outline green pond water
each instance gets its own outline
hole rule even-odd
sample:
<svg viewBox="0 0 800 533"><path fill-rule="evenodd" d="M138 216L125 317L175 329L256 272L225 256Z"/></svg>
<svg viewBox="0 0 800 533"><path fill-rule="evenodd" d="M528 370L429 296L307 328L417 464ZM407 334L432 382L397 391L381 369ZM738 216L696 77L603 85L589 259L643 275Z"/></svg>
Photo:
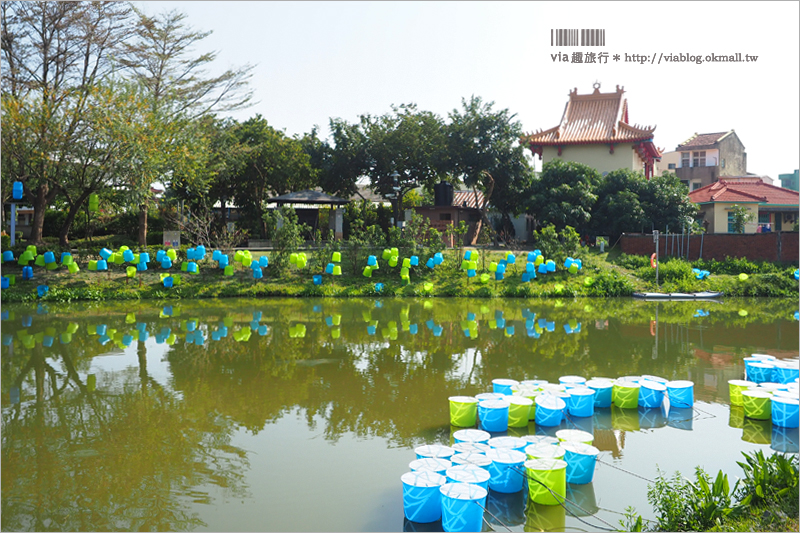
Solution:
<svg viewBox="0 0 800 533"><path fill-rule="evenodd" d="M591 432L601 452L592 484L570 486L567 497L581 508L528 504L525 491L509 495L489 493L484 531L592 530L617 524L628 505L652 519L646 496L648 480L677 470L690 477L697 465L712 473L722 468L735 480L742 451L798 451L798 432L747 419L730 407L727 380L743 377L743 357L759 352L785 359L798 357L797 301L726 299L720 302L649 302L626 299L540 300L280 299L2 306L2 529L8 531L182 530L239 531L390 531L441 530L441 523L417 524L404 520L401 475L408 471L417 445L453 442L447 397L491 391L493 378L543 379L555 382L563 375L614 377L645 374L695 382L693 411L598 409L593 418L573 419L578 428ZM537 428L533 422L526 428L508 430L508 435L554 434L558 428Z"/></svg>

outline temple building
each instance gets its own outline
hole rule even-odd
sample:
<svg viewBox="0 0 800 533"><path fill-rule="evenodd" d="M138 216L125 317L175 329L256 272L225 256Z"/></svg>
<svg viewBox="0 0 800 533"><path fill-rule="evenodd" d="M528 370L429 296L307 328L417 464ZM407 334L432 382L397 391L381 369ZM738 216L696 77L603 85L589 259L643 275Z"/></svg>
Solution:
<svg viewBox="0 0 800 533"><path fill-rule="evenodd" d="M613 93L600 93L600 83L595 83L592 94L578 95L577 88L571 91L559 126L542 131L538 131L522 138L534 154L538 154L543 163L559 158L565 161L579 162L596 169L603 174L617 169L626 168L636 171L642 171L648 179L653 176L656 161L660 160L661 152L653 143L653 133L656 128L629 124L629 111L624 89L618 85Z"/></svg>

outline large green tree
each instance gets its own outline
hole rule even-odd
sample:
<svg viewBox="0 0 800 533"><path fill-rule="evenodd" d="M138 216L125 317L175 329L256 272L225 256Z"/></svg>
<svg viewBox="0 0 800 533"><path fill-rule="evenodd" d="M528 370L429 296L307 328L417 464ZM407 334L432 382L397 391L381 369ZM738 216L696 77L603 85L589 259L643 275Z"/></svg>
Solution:
<svg viewBox="0 0 800 533"><path fill-rule="evenodd" d="M674 231L680 231L681 228L690 224L689 220L697 216L698 208L689 198L687 187L681 183L676 174L664 171L661 176L656 176L647 181L647 185L640 194L640 201L645 214L645 221L652 227L644 227L645 231L652 229L658 229L663 232L668 226Z"/></svg>
<svg viewBox="0 0 800 533"><path fill-rule="evenodd" d="M598 171L583 164L555 159L544 164L542 171L532 183L529 196L529 207L540 225L551 223L560 231L568 225L582 233L587 230L593 208L597 199L596 190L601 181L601 176Z"/></svg>
<svg viewBox="0 0 800 533"><path fill-rule="evenodd" d="M596 193L598 198L591 212L590 232L596 235L609 236L613 242L624 232L640 232L645 224L650 225L639 197L648 186L647 180L642 173L637 173L627 169L621 169L610 172L602 178L596 189Z"/></svg>
<svg viewBox="0 0 800 533"><path fill-rule="evenodd" d="M309 134L304 135L300 140L304 150L310 157L311 164L317 171L317 183L324 192L346 198L353 196L358 190L357 181L360 177L364 176L368 170L368 144L365 132L361 129L359 124L351 124L339 118L331 118L329 123L331 132L330 141L319 139L316 126Z"/></svg>
<svg viewBox="0 0 800 533"><path fill-rule="evenodd" d="M454 177L472 189L483 193L483 202L480 206L482 223L491 228L486 215L490 203L502 215L506 228L512 228L510 218L521 213L524 207L524 193L531 185L532 171L519 140L522 134L522 125L508 109L493 111L494 102L485 102L479 97L473 96L468 100L462 98L462 110L454 109L449 115L450 122L447 126L449 167Z"/></svg>

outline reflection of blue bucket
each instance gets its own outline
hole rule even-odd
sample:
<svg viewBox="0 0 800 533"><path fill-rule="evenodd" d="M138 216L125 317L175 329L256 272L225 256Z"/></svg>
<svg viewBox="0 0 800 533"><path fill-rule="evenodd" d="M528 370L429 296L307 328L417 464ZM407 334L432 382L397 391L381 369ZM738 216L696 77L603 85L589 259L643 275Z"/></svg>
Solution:
<svg viewBox="0 0 800 533"><path fill-rule="evenodd" d="M488 491L477 485L466 483L449 483L440 487L442 524L444 530L448 532L476 532L482 530L484 510Z"/></svg>
<svg viewBox="0 0 800 533"><path fill-rule="evenodd" d="M566 404L561 398L549 393L538 395L535 400L536 406L535 422L537 426L543 426L552 427L557 426L561 423L562 417L562 411L566 408Z"/></svg>
<svg viewBox="0 0 800 533"><path fill-rule="evenodd" d="M516 450L508 450L494 449L487 451L486 456L493 462L489 467L489 472L491 475L489 482L489 488L498 492L507 493L519 492L523 489L524 481L524 470L523 465L526 459L526 454Z"/></svg>
<svg viewBox="0 0 800 533"><path fill-rule="evenodd" d="M693 382L685 380L681 380L677 381L671 381L666 384L669 401L672 407L681 408L689 408L693 406Z"/></svg>
<svg viewBox="0 0 800 533"><path fill-rule="evenodd" d="M595 414L593 418L595 428L599 430L609 430L613 428L613 421L610 408L595 408Z"/></svg>
<svg viewBox="0 0 800 533"><path fill-rule="evenodd" d="M488 490L490 479L492 475L489 470L470 464L456 465L451 467L446 470L447 483L470 483L475 484L483 488Z"/></svg>
<svg viewBox="0 0 800 533"><path fill-rule="evenodd" d="M800 425L800 399L782 396L773 396L771 400L771 410L772 424L782 427L789 428L798 428Z"/></svg>
<svg viewBox="0 0 800 533"><path fill-rule="evenodd" d="M492 381L493 387L493 392L509 396L512 395L512 387L515 387L519 385L518 381L509 379L495 379Z"/></svg>
<svg viewBox="0 0 800 533"><path fill-rule="evenodd" d="M480 422L480 428L485 431L492 432L502 432L508 430L508 420L509 402L502 400L484 400L479 402L478 407L478 415Z"/></svg>
<svg viewBox="0 0 800 533"><path fill-rule="evenodd" d="M668 425L677 429L679 429L691 431L693 424L693 415L694 417L693 409L689 408L677 408L670 405L668 417Z"/></svg>
<svg viewBox="0 0 800 533"><path fill-rule="evenodd" d="M476 443L486 443L492 437L489 433L485 431L474 429L462 429L453 433L454 442L457 443L461 442Z"/></svg>
<svg viewBox="0 0 800 533"><path fill-rule="evenodd" d="M786 428L775 425L772 425L771 444L771 448L778 452L787 453L796 453L800 452L800 446L797 444L800 443L800 433L798 432L798 428Z"/></svg>
<svg viewBox="0 0 800 533"><path fill-rule="evenodd" d="M591 482L587 484L574 484L568 485L565 506L570 514L577 517L584 516L590 516L597 513L600 509L598 507L593 485Z"/></svg>
<svg viewBox="0 0 800 533"><path fill-rule="evenodd" d="M594 404L596 393L594 389L587 387L575 387L568 390L570 396L567 400L567 405L569 414L574 417L592 417L594 413Z"/></svg>
<svg viewBox="0 0 800 533"><path fill-rule="evenodd" d="M415 448L416 458L421 459L426 457L447 459L454 455L455 451L450 446L436 445L423 445Z"/></svg>
<svg viewBox="0 0 800 533"><path fill-rule="evenodd" d="M639 400L638 398L639 406L647 408L655 408L661 406L663 402L663 397L666 390L666 385L657 382L646 380L640 382Z"/></svg>
<svg viewBox="0 0 800 533"><path fill-rule="evenodd" d="M434 472L441 475L445 475L447 469L452 467L452 462L446 459L429 457L421 459L415 459L408 464L411 471L426 470Z"/></svg>
<svg viewBox="0 0 800 533"><path fill-rule="evenodd" d="M487 499L487 503L486 507L488 512L487 523L504 527L511 526L517 526L525 523L525 502L527 494L524 490L514 493L503 493L490 490Z"/></svg>
<svg viewBox="0 0 800 533"><path fill-rule="evenodd" d="M402 475L404 512L406 518L415 522L427 523L439 520L442 515L442 508L440 488L446 484L446 477L431 471L422 470L414 472L409 472Z"/></svg>
<svg viewBox="0 0 800 533"><path fill-rule="evenodd" d="M639 408L639 413L640 429L651 429L663 427L667 425L666 411L663 405L653 408L645 408L641 406Z"/></svg>
<svg viewBox="0 0 800 533"><path fill-rule="evenodd" d="M491 461L485 454L472 452L473 453L457 453L450 458L454 466L457 465L473 465L488 470L491 463Z"/></svg>
<svg viewBox="0 0 800 533"><path fill-rule="evenodd" d="M599 451L596 447L584 443L572 442L566 442L561 445L566 451L563 459L567 462L567 468L566 473L567 479L567 483L584 484L592 482L596 461Z"/></svg>
<svg viewBox="0 0 800 533"><path fill-rule="evenodd" d="M606 408L610 407L612 402L612 396L613 382L605 380L597 380L593 379L586 382L587 386L593 389L596 393L594 397L594 407Z"/></svg>

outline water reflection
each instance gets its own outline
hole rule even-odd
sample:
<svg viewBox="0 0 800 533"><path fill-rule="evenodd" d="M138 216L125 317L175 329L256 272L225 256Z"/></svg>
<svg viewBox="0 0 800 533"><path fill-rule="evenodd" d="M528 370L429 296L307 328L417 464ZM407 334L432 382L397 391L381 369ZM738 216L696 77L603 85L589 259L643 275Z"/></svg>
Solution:
<svg viewBox="0 0 800 533"><path fill-rule="evenodd" d="M2 309L2 528L10 530L190 530L204 526L196 506L213 501L209 487L219 487L232 499L250 494L249 452L232 444L237 430L256 436L291 413L300 412L307 426L332 444L347 436L384 439L394 448L449 440L448 395L484 393L494 378L558 380L561 375L609 376L650 374L694 381L697 401L728 403L727 380L742 377L741 358L754 352L797 356L797 324L790 321L793 302L750 300L714 305L699 317L693 304L607 300L571 302L512 300L297 300L201 301L153 305L149 303L7 306ZM552 428L511 428L508 435L551 434L566 426L594 433L594 445L618 458L623 454L627 433L669 426L692 431L692 412L609 408ZM520 507L516 496L500 495L489 503L500 521L533 530L564 528L564 508L543 506ZM730 426L743 429L742 439L796 452L798 431L748 423L732 409ZM591 509L591 493L575 495Z"/></svg>

